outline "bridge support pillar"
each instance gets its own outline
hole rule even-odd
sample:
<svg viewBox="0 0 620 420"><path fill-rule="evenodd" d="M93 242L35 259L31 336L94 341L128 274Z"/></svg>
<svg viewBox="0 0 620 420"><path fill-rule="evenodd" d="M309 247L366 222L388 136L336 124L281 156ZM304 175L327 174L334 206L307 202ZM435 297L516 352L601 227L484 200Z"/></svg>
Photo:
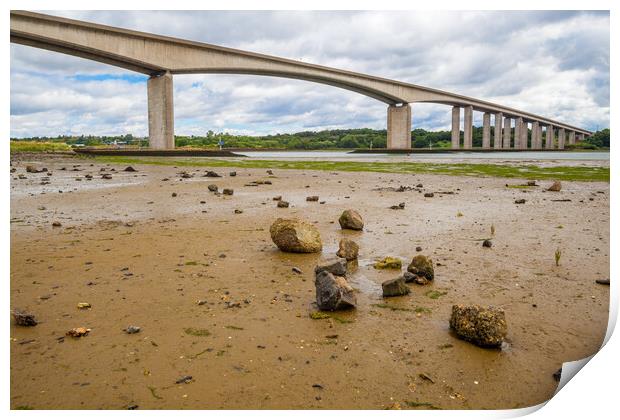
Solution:
<svg viewBox="0 0 620 420"><path fill-rule="evenodd" d="M548 149L553 149L554 147L554 129L553 125L547 125L546 131L545 148Z"/></svg>
<svg viewBox="0 0 620 420"><path fill-rule="evenodd" d="M387 149L407 149L411 148L411 108L409 104L404 104L400 106L396 105L388 105L387 124Z"/></svg>
<svg viewBox="0 0 620 420"><path fill-rule="evenodd" d="M584 135L582 133L578 133L577 135L576 133L576 141L578 142L582 142L584 139Z"/></svg>
<svg viewBox="0 0 620 420"><path fill-rule="evenodd" d="M169 71L161 75L155 75L150 77L147 82L148 110L149 142L150 149L174 149L175 145L174 140L174 121L173 98L173 79Z"/></svg>
<svg viewBox="0 0 620 420"><path fill-rule="evenodd" d="M451 149L460 149L460 107L454 106L452 109L452 120L451 143Z"/></svg>
<svg viewBox="0 0 620 420"><path fill-rule="evenodd" d="M570 145L574 145L575 143L575 132L573 131L569 131L568 134L568 144Z"/></svg>
<svg viewBox="0 0 620 420"><path fill-rule="evenodd" d="M540 136L539 138L540 130L539 132L540 125L538 121L536 121L532 123L531 136L531 148L534 149L540 149Z"/></svg>
<svg viewBox="0 0 620 420"><path fill-rule="evenodd" d="M473 106L465 106L464 109L464 149L472 149L473 122Z"/></svg>
<svg viewBox="0 0 620 420"><path fill-rule="evenodd" d="M521 135L522 136L521 143L521 148L527 150L528 146L528 141L529 131L528 122L524 121L522 126L522 130Z"/></svg>
<svg viewBox="0 0 620 420"><path fill-rule="evenodd" d="M489 149L490 147L490 113L486 112L483 115L483 127L482 148L485 149Z"/></svg>
<svg viewBox="0 0 620 420"><path fill-rule="evenodd" d="M496 113L495 115L495 119L494 124L495 122L494 133L494 149L501 149L502 147L502 122L503 114L501 113Z"/></svg>
<svg viewBox="0 0 620 420"><path fill-rule="evenodd" d="M565 147L565 130L564 128L560 128L559 130L558 128L558 149L564 149Z"/></svg>
<svg viewBox="0 0 620 420"><path fill-rule="evenodd" d="M520 117L515 119L515 123L513 147L515 149L521 149L521 139L522 134L521 134L523 123L523 119Z"/></svg>
<svg viewBox="0 0 620 420"><path fill-rule="evenodd" d="M512 130L511 125L511 118L507 116L504 120L503 135L504 135L503 140L503 149L510 149L511 131Z"/></svg>

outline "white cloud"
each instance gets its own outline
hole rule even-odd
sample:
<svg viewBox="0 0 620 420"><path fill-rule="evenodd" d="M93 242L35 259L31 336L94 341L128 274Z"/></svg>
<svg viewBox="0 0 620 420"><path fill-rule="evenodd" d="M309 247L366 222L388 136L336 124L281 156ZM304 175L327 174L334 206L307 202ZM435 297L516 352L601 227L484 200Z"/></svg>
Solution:
<svg viewBox="0 0 620 420"><path fill-rule="evenodd" d="M53 14L264 53L391 78L480 98L536 113L590 129L609 126L609 14L599 12L265 12L157 12L73 11ZM177 134L202 134L209 130L256 134L353 127L386 128L386 104L349 91L302 81L248 75L175 75L175 121ZM23 46L11 45L11 135L15 137L66 134L147 134L146 105L146 83L127 79L133 73L99 63ZM413 104L413 126L430 129L448 129L450 122L450 108L441 105Z"/></svg>

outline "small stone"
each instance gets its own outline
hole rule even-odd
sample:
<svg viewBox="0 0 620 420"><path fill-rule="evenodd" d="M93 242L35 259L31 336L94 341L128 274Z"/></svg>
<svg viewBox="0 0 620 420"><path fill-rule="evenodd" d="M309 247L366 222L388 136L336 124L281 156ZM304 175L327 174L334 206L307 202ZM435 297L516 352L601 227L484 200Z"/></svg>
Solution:
<svg viewBox="0 0 620 420"><path fill-rule="evenodd" d="M83 327L78 327L70 330L65 334L68 336L76 337L76 338L88 335L90 333L91 329Z"/></svg>
<svg viewBox="0 0 620 420"><path fill-rule="evenodd" d="M209 186L207 187L209 191L213 192L217 192L218 190L218 186L214 184L209 184L211 185L207 185Z"/></svg>
<svg viewBox="0 0 620 420"><path fill-rule="evenodd" d="M208 171L205 175L205 177L220 177L222 176L217 173L213 171Z"/></svg>
<svg viewBox="0 0 620 420"><path fill-rule="evenodd" d="M110 174L103 174L101 178L104 179L108 180L111 179L112 179L112 175Z"/></svg>
<svg viewBox="0 0 620 420"><path fill-rule="evenodd" d="M406 295L410 293L410 289L405 285L405 280L403 276L388 280L382 283L383 295L385 297L389 297Z"/></svg>
<svg viewBox="0 0 620 420"><path fill-rule="evenodd" d="M137 326L133 326L131 325L129 326L122 331L124 331L128 334L135 334L140 332L141 330L141 328Z"/></svg>
<svg viewBox="0 0 620 420"><path fill-rule="evenodd" d="M339 223L342 229L347 229L356 230L360 231L363 230L364 224L363 220L361 216L357 211L350 209L343 211L339 219Z"/></svg>
<svg viewBox="0 0 620 420"><path fill-rule="evenodd" d="M434 193L432 192L426 192L428 193L424 193L424 197L431 198L435 197L434 196Z"/></svg>
<svg viewBox="0 0 620 420"><path fill-rule="evenodd" d="M559 382L561 379L562 371L562 367L560 367L557 371L553 373L553 377L555 381Z"/></svg>
<svg viewBox="0 0 620 420"><path fill-rule="evenodd" d="M412 261L407 268L407 271L417 276L416 283L421 284L426 284L434 279L434 269L432 260L423 255L416 255L412 260Z"/></svg>
<svg viewBox="0 0 620 420"><path fill-rule="evenodd" d="M20 310L13 310L12 314L15 321L16 325L23 326L37 326L38 322L35 317L35 315L31 313L23 312Z"/></svg>
<svg viewBox="0 0 620 420"><path fill-rule="evenodd" d="M357 260L359 253L359 247L356 242L349 239L341 239L339 243L339 249L336 254L337 256L345 259L348 261Z"/></svg>
<svg viewBox="0 0 620 420"><path fill-rule="evenodd" d="M176 381L175 382L176 384L180 384L184 383L187 384L191 382L193 378L191 375L187 375L180 378Z"/></svg>
<svg viewBox="0 0 620 420"><path fill-rule="evenodd" d="M492 243L491 240L487 239L483 241L482 246L487 248L491 248L492 247Z"/></svg>
<svg viewBox="0 0 620 420"><path fill-rule="evenodd" d="M296 267L292 267L292 271L297 274L302 274L302 270L300 268Z"/></svg>
<svg viewBox="0 0 620 420"><path fill-rule="evenodd" d="M273 171L269 169L270 170L265 171L268 173L266 174L273 175Z"/></svg>
<svg viewBox="0 0 620 420"><path fill-rule="evenodd" d="M243 210L237 209L235 209L234 212L236 214L242 214L243 212Z"/></svg>
<svg viewBox="0 0 620 420"><path fill-rule="evenodd" d="M60 222L56 221L55 220L52 224L53 227L60 227L62 226Z"/></svg>
<svg viewBox="0 0 620 420"><path fill-rule="evenodd" d="M555 181L548 189L548 191L558 192L561 191L562 186L560 181Z"/></svg>
<svg viewBox="0 0 620 420"><path fill-rule="evenodd" d="M91 304L86 302L80 302L82 303L78 303L77 306L78 309L89 309L91 308Z"/></svg>
<svg viewBox="0 0 620 420"><path fill-rule="evenodd" d="M230 177L235 177L237 175L236 171L231 171L229 174Z"/></svg>
<svg viewBox="0 0 620 420"><path fill-rule="evenodd" d="M507 333L507 325L504 310L492 307L482 307L478 305L453 305L450 321L450 327L460 338L482 347L500 347Z"/></svg>
<svg viewBox="0 0 620 420"><path fill-rule="evenodd" d="M605 285L610 285L610 279L597 279L595 282L598 284Z"/></svg>
<svg viewBox="0 0 620 420"><path fill-rule="evenodd" d="M137 172L137 170L131 166L129 166L124 169L125 172Z"/></svg>
<svg viewBox="0 0 620 420"><path fill-rule="evenodd" d="M415 248L416 252L420 252L424 249L420 246L418 246Z"/></svg>
<svg viewBox="0 0 620 420"><path fill-rule="evenodd" d="M277 203L277 207L280 208L288 208L289 206L289 202L281 200L280 199Z"/></svg>
<svg viewBox="0 0 620 420"><path fill-rule="evenodd" d="M527 201L524 199L518 199L513 203L518 204L523 204Z"/></svg>
<svg viewBox="0 0 620 420"><path fill-rule="evenodd" d="M174 192L170 195L173 197L177 197L177 193L175 192Z"/></svg>
<svg viewBox="0 0 620 420"><path fill-rule="evenodd" d="M225 196L226 195L232 196L234 192L234 190L232 189L226 188L225 189L224 188L222 192Z"/></svg>
<svg viewBox="0 0 620 420"><path fill-rule="evenodd" d="M343 258L330 258L332 259L324 260L320 261L315 268L315 274L325 271L329 272L337 276L345 276L347 271L347 260Z"/></svg>
<svg viewBox="0 0 620 420"><path fill-rule="evenodd" d="M279 196L275 196L273 197L273 201L278 201L282 200L282 196L280 194Z"/></svg>
<svg viewBox="0 0 620 420"><path fill-rule="evenodd" d="M528 181L527 184L527 186L537 186L536 181Z"/></svg>
<svg viewBox="0 0 620 420"><path fill-rule="evenodd" d="M353 288L349 285L344 277L335 276L327 271L322 271L315 275L316 298L317 304L320 310L334 311L344 309L354 308L357 302L353 292Z"/></svg>
<svg viewBox="0 0 620 420"><path fill-rule="evenodd" d="M307 198L306 196L306 201L311 202L315 202L319 201L319 196L308 196Z"/></svg>

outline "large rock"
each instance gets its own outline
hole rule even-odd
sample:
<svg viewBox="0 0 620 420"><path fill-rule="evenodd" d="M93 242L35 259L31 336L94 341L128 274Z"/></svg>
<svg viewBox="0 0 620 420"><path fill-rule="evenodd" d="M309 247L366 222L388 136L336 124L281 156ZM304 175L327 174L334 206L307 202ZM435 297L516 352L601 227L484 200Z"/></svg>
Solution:
<svg viewBox="0 0 620 420"><path fill-rule="evenodd" d="M482 347L500 347L507 333L507 324L505 318L505 314L502 309L491 307L482 307L478 305L453 305L450 323L450 328L461 338Z"/></svg>
<svg viewBox="0 0 620 420"><path fill-rule="evenodd" d="M354 260L358 258L359 252L359 246L354 241L347 239L341 239L339 243L339 249L336 255L339 257L344 258L348 261Z"/></svg>
<svg viewBox="0 0 620 420"><path fill-rule="evenodd" d="M548 189L548 191L558 192L561 191L562 186L560 181L554 181L554 182Z"/></svg>
<svg viewBox="0 0 620 420"><path fill-rule="evenodd" d="M354 210L350 209L343 211L339 219L339 223L342 229L347 229L356 230L360 231L363 230L364 224L363 220L360 214Z"/></svg>
<svg viewBox="0 0 620 420"><path fill-rule="evenodd" d="M322 271L326 271L331 273L337 276L345 276L347 270L346 259L342 258L330 258L332 259L324 260L320 261L315 268L315 273L317 274Z"/></svg>
<svg viewBox="0 0 620 420"><path fill-rule="evenodd" d="M417 276L416 283L421 284L426 284L434 279L434 271L432 259L430 259L425 256L421 255L416 255L412 260L412 261L407 268L407 271Z"/></svg>
<svg viewBox="0 0 620 420"><path fill-rule="evenodd" d="M385 297L400 296L408 294L410 290L405 284L405 280L403 276L401 276L396 278L386 281L382 283L383 295Z"/></svg>
<svg viewBox="0 0 620 420"><path fill-rule="evenodd" d="M353 289L348 283L344 277L336 276L327 271L321 271L315 275L316 298L317 304L320 310L333 311L355 307L356 303L356 299L353 293Z"/></svg>
<svg viewBox="0 0 620 420"><path fill-rule="evenodd" d="M312 224L296 219L285 219L279 218L270 226L270 234L273 241L279 249L286 252L303 253L309 253L320 252L322 249L322 243L320 234L317 228Z"/></svg>

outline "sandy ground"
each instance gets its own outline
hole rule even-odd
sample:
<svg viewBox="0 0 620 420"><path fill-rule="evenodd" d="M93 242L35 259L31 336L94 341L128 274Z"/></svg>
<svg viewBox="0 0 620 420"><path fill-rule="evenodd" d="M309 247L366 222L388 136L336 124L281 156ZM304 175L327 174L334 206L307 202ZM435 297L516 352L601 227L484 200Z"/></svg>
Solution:
<svg viewBox="0 0 620 420"><path fill-rule="evenodd" d="M122 172L123 167L64 157L44 160L14 160L11 187L11 307L32 311L41 322L36 327L11 326L11 407L119 409L135 406L141 409L184 408L408 408L423 403L419 408L466 409L514 408L534 405L550 398L558 385L552 375L564 362L585 357L599 350L607 325L609 289L594 280L609 277L609 183L564 182L561 193L543 191L548 182L526 191L504 187L520 181L491 178L275 170L272 177L263 169L237 169L237 177L228 177L228 169L216 168L223 178L201 177L208 168L181 168L134 165L138 172ZM359 242L361 255L358 265L350 267L349 282L357 289L358 309L337 314L337 319L312 320L308 315L315 310L313 268L320 254L286 254L278 251L269 238L269 225L278 217L300 217L317 225L324 240L323 256L334 256L340 238L347 237ZM505 308L509 331L502 350L482 349L455 337L447 328L452 305L457 303L493 305ZM410 296L383 299L380 283L399 273L375 270L371 262L386 255L401 257L408 264L418 246L436 263L436 280L428 286L413 286ZM367 224L363 232L341 231L336 219L346 207L359 210ZM396 192L376 189L420 184L436 196L427 199L418 191ZM62 338L69 329L82 326L93 329L85 338ZM206 189L212 183L235 191L233 196L216 196ZM27 163L50 169L50 175L25 173ZM491 224L496 227L492 249L482 248L480 240L489 237ZM291 202L291 208L276 208L276 194ZM131 324L141 327L141 333L129 335L122 330ZM319 195L325 204L304 201L307 195ZM255 180L270 180L272 185L244 186ZM432 290L446 293L435 300L426 295ZM388 210L388 206L405 202L405 210ZM174 383L187 374L193 376L191 383ZM555 266L554 251L561 248L560 266ZM78 302L90 302L92 309L77 309ZM208 335L194 336L189 329L208 331ZM196 175L182 180L182 169ZM101 173L112 173L112 180L101 179ZM523 206L513 203L525 197ZM392 310L382 304L404 309Z"/></svg>

